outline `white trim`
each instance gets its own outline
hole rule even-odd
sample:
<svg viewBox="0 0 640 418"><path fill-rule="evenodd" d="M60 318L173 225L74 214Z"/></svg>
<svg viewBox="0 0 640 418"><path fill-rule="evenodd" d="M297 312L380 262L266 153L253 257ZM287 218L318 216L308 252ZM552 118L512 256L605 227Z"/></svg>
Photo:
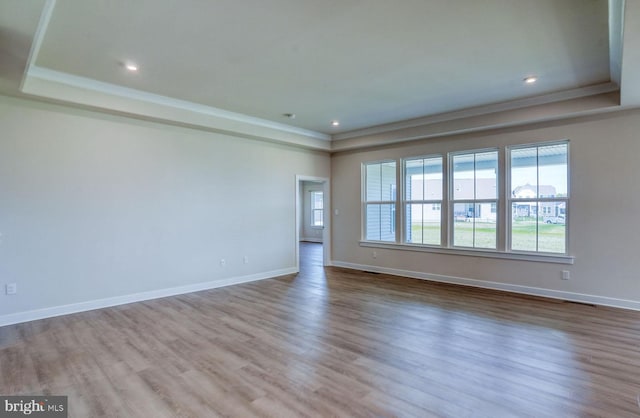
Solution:
<svg viewBox="0 0 640 418"><path fill-rule="evenodd" d="M332 265L336 267L380 273L423 280L482 288L543 297L618 308L640 311L640 301L638 301L585 294L533 287L466 278L419 272L397 269L375 266L357 264L333 260Z"/></svg>
<svg viewBox="0 0 640 418"><path fill-rule="evenodd" d="M303 194L301 194L301 186L304 181L318 183L322 186L323 196L323 203L324 225L322 229L322 234L323 252L323 266L331 266L331 261L330 257L331 251L331 192L330 179L327 177L323 177L300 175L296 175L295 178L295 248L296 271L299 271L300 260L299 247L299 243L302 239L300 226L302 222L304 206L303 201Z"/></svg>
<svg viewBox="0 0 640 418"><path fill-rule="evenodd" d="M447 153L447 167L449 171L445 174L448 180L447 184L448 188L446 198L448 203L447 221L447 248L461 248L454 246L455 224L455 204L472 204L474 208L474 215L473 242L475 245L475 210L476 204L488 203L492 204L495 202L497 208L500 203L500 189L501 185L500 158L503 153L501 147L480 148L482 149L455 151ZM476 180L477 173L476 166L476 156L480 153L492 153L496 152L496 194L494 199L477 199ZM473 155L473 163L474 199L455 199L454 186L455 188L455 173L453 161L456 156L463 156L466 155ZM499 247L501 237L499 233L503 223L496 212L496 228L495 235L496 247L495 252L500 252ZM478 249L472 247L473 251Z"/></svg>
<svg viewBox="0 0 640 418"><path fill-rule="evenodd" d="M568 253L570 246L570 227L569 229L570 217L571 183L571 171L570 140L566 137L565 139L515 145L511 146L506 146L504 150L505 158L505 193L506 227L507 229L505 239L506 249L512 251L512 238L511 233L513 221L512 214L512 204L520 202L565 202L565 249ZM538 147L552 146L555 145L567 145L567 170L566 174L567 186L567 196L562 198L539 198L541 197L523 199L519 198L513 198L511 194L512 189L511 166L511 156L513 150L532 148L536 148L536 155L538 155ZM536 240L536 248L539 244L538 229L540 225L537 225ZM539 161L537 161L537 176L539 177ZM539 186L539 178L537 183Z"/></svg>
<svg viewBox="0 0 640 418"><path fill-rule="evenodd" d="M41 47L50 21L56 4L56 0L47 0L41 14L40 18L33 40L21 82L20 89L22 92L26 78L29 76L30 71L34 66Z"/></svg>
<svg viewBox="0 0 640 418"><path fill-rule="evenodd" d="M331 139L330 135L246 115L188 101L142 91L96 80L31 65L27 72L27 76L82 89L120 97L145 102L219 118L280 131L328 141Z"/></svg>
<svg viewBox="0 0 640 418"><path fill-rule="evenodd" d="M372 135L404 129L418 127L443 122L495 113L504 112L529 107L547 104L568 100L575 99L618 91L619 87L616 83L610 82L609 82L531 97L498 103L473 107L460 110L432 115L360 129L342 133L334 134L332 137L333 141L337 141L359 137Z"/></svg>
<svg viewBox="0 0 640 418"><path fill-rule="evenodd" d="M323 190L319 189L307 190L310 194L310 222L307 226L312 229L319 230L324 229L324 194ZM321 193L323 200L323 208L314 208L314 194ZM322 211L322 225L314 225L315 213L317 211Z"/></svg>
<svg viewBox="0 0 640 418"><path fill-rule="evenodd" d="M218 131L264 140L288 143L297 146L331 152L408 141L417 139L502 128L536 122L556 120L574 116L601 113L623 109L617 102L614 109L607 104L601 104L597 109L583 110L554 117L544 117L540 119L504 121L487 126L474 126L461 129L419 134L405 137L390 137L374 141L370 138L366 143L337 145L340 140L390 133L394 136L397 131L410 128L425 128L431 125L455 120L508 112L530 107L606 94L620 90L619 83L609 82L531 97L479 106L380 125L332 135L234 112L137 90L36 66L38 55L56 4L56 0L46 0L34 37L19 90L27 94L110 110L144 116L209 129L214 127ZM167 115L165 107L176 112L187 112L187 116ZM622 23L610 27L613 32L620 34L622 30ZM619 54L612 53L611 63L619 64ZM140 102L156 108L139 110ZM620 44L622 35L612 40L616 45ZM622 51L618 46L611 51ZM283 135L295 138L279 138ZM623 5L625 1L621 0L617 3ZM115 97L121 101L112 102ZM273 129L277 132L263 132ZM193 118L200 119L195 124ZM621 11L616 16L622 17ZM215 119L210 121L206 117Z"/></svg>
<svg viewBox="0 0 640 418"><path fill-rule="evenodd" d="M608 0L609 41L609 68L611 81L621 85L622 71L622 54L624 31L624 18L625 0Z"/></svg>
<svg viewBox="0 0 640 418"><path fill-rule="evenodd" d="M0 316L0 326L4 326L14 324L36 320L81 312L161 298L206 290L238 284L273 278L280 276L297 273L297 269L291 267L288 268L242 276L163 289L154 290L131 294L70 304L27 311L4 315Z"/></svg>
<svg viewBox="0 0 640 418"><path fill-rule="evenodd" d="M574 256L548 254L542 254L507 252L479 249L455 247L457 248L421 246L423 245L364 241L360 241L360 247L366 247L421 252L478 257L504 259L563 264L568 264L573 265L575 260Z"/></svg>
<svg viewBox="0 0 640 418"><path fill-rule="evenodd" d="M407 229L404 224L407 212L407 205L418 204L428 205L439 204L441 213L440 216L440 224L441 230L440 243L446 242L443 238L443 232L446 228L442 220L443 214L442 209L444 205L445 197L445 187L446 175L444 171L446 166L445 161L446 157L442 154L429 154L423 155L400 158L400 179L399 183L400 189L399 193L400 209L396 211L396 215L400 218L396 221L398 225L404 225L400 230L400 243L406 243L407 239ZM424 159L440 159L442 180L441 189L441 200L434 199L430 200L428 199L418 200L406 200L406 194L407 174L406 165L408 161L417 160L423 160L423 171L424 169Z"/></svg>
<svg viewBox="0 0 640 418"><path fill-rule="evenodd" d="M148 103L222 119L227 121L246 124L256 127L271 129L284 133L299 135L307 138L325 141L329 143L331 139L331 135L307 129L300 128L286 124L246 115L192 102L146 92L117 85L36 66L37 58L56 4L56 0L47 0L43 9L34 37L19 90L29 94L40 95L38 91L29 90L26 85L29 78L34 78L63 85L126 99Z"/></svg>
<svg viewBox="0 0 640 418"><path fill-rule="evenodd" d="M401 204L401 196L398 194L402 191L398 187L398 182L402 180L398 177L402 174L400 164L398 159L383 159L385 160L366 161L361 163L361 240L366 240L367 230L367 221L366 216L367 206L370 204L390 205L391 204L395 206L395 229L394 233L396 243L401 237L399 230L400 221L398 209ZM382 164L393 163L395 171L395 185L396 187L395 200L367 200L368 179L367 178L367 167L373 165L381 165L381 177L382 175ZM380 198L382 199L382 191Z"/></svg>

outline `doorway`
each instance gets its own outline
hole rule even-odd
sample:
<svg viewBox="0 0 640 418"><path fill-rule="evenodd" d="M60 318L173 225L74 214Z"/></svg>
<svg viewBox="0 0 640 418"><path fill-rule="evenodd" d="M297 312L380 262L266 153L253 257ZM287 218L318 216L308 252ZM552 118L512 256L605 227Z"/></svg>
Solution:
<svg viewBox="0 0 640 418"><path fill-rule="evenodd" d="M322 265L326 266L330 265L330 183L328 178L310 176L296 175L296 228L295 245L296 267L297 271L300 271L300 245L305 242L309 242L322 245Z"/></svg>

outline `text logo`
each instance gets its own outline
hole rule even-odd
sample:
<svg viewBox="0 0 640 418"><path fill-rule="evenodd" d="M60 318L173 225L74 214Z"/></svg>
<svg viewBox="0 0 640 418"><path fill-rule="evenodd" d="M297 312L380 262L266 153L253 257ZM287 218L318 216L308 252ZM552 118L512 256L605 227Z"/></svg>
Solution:
<svg viewBox="0 0 640 418"><path fill-rule="evenodd" d="M67 396L0 396L0 418L32 417L33 418L68 418L68 400Z"/></svg>

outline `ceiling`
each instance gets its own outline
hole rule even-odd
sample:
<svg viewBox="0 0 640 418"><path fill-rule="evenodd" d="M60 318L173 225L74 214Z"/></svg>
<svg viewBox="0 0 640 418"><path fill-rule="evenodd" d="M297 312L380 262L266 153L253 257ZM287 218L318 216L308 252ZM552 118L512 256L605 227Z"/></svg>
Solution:
<svg viewBox="0 0 640 418"><path fill-rule="evenodd" d="M245 123L322 140L333 139L373 127L507 103L499 109L529 105L528 98L546 97L545 103L618 90L623 79L623 0L404 0L398 3L385 0L211 0L3 0L0 4L0 91L11 94L29 94L101 108L152 116L152 105L211 115L237 124ZM125 70L126 62L140 66L136 73ZM536 84L523 83L524 77L538 76ZM294 120L283 115L287 113L295 114ZM88 92L97 95L90 101Z"/></svg>

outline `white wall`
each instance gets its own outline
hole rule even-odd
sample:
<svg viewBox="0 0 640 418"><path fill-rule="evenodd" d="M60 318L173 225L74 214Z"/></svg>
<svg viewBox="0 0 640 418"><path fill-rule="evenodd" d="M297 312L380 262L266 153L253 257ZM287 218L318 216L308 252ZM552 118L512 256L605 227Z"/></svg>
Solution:
<svg viewBox="0 0 640 418"><path fill-rule="evenodd" d="M185 289L192 285L221 283L238 278L257 278L295 269L295 174L329 177L330 163L328 154L258 141L30 101L0 96L0 284L18 283L18 295L0 294L0 324L27 317L29 312L56 307L171 288ZM220 266L220 258L226 259L226 266ZM243 264L243 256L248 256L249 264Z"/></svg>
<svg viewBox="0 0 640 418"><path fill-rule="evenodd" d="M462 282L466 279L480 280L477 285L537 293L640 309L640 260L638 256L640 197L638 192L640 145L640 109L597 118L551 123L534 127L432 139L375 149L339 153L332 156L332 205L340 213L332 220L333 260L339 264L369 268L379 271L406 272L416 277L427 277ZM571 193L569 235L569 254L575 256L575 265L568 265L385 249L375 249L378 258L371 256L374 249L360 246L361 226L361 164L366 161L422 155L561 139L570 139ZM561 281L561 270L570 270L571 280Z"/></svg>
<svg viewBox="0 0 640 418"><path fill-rule="evenodd" d="M323 232L322 228L315 228L311 226L311 191L323 191L323 184L305 181L301 183L302 187L301 192L303 206L302 207L302 212L300 230L300 240L304 241L319 242L323 242Z"/></svg>

